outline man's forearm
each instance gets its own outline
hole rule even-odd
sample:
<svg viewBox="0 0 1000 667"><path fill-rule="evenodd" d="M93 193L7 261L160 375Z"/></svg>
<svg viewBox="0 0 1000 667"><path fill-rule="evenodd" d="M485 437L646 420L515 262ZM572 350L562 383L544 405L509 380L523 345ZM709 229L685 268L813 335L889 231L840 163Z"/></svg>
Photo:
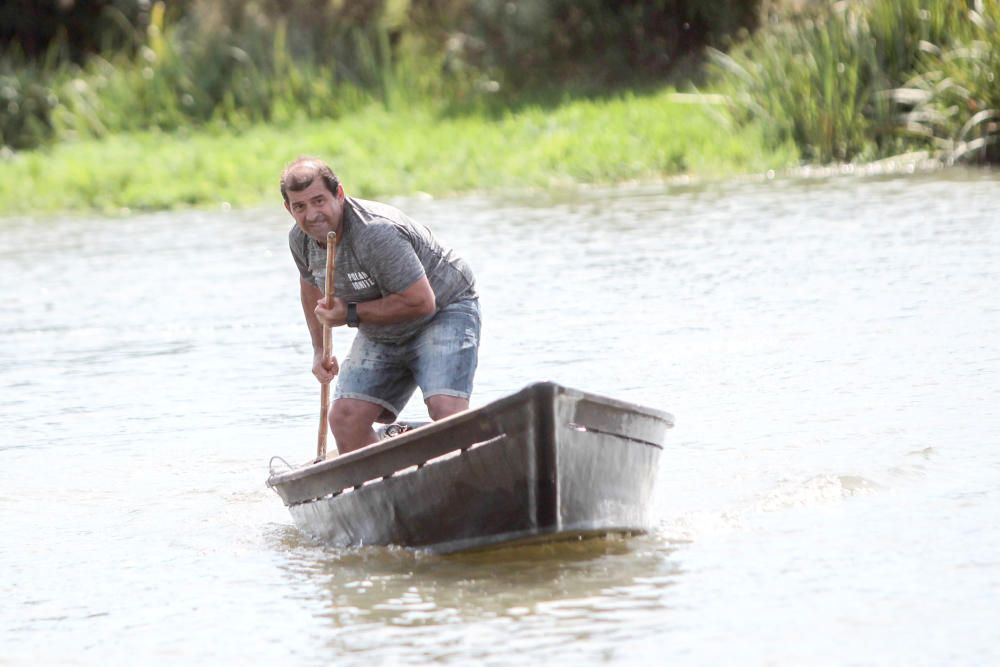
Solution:
<svg viewBox="0 0 1000 667"><path fill-rule="evenodd" d="M359 303L357 308L360 321L375 324L388 324L416 319L434 313L436 306L435 296L428 281L425 276L400 293L389 294L379 299Z"/></svg>
<svg viewBox="0 0 1000 667"><path fill-rule="evenodd" d="M381 298L357 303L357 314L361 323L376 324L390 324L432 315L436 312L436 298L426 277L422 277L408 288L399 293L389 294ZM332 308L327 308L323 305L317 306L314 311L320 324L325 323L332 327L342 326L346 323L348 304L343 298L336 297ZM304 286L303 297L303 308L306 309L306 301L309 297ZM317 301L322 295L317 289L315 295Z"/></svg>
<svg viewBox="0 0 1000 667"><path fill-rule="evenodd" d="M397 294L391 294L379 299L359 303L357 307L360 321L375 324L390 324L417 319L426 315L433 313L433 302L429 309L426 302L415 304L406 300Z"/></svg>

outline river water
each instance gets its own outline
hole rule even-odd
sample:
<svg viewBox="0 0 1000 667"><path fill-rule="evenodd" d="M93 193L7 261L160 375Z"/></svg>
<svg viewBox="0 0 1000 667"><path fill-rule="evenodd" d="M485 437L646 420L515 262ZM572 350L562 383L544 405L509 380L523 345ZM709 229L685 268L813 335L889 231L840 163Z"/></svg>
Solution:
<svg viewBox="0 0 1000 667"><path fill-rule="evenodd" d="M485 313L476 406L543 379L667 410L677 417L662 458L652 534L446 558L387 548L336 550L313 543L297 531L277 496L263 486L271 455L304 462L313 452L319 399L285 234L290 222L278 204L266 210L0 220L0 664L246 664L252 661L301 665L486 664L998 664L1000 648L1000 174L947 171L906 176L759 179L395 202L460 250L477 270ZM422 403L415 399L403 416L423 419ZM350 334L337 330L333 343L343 351Z"/></svg>

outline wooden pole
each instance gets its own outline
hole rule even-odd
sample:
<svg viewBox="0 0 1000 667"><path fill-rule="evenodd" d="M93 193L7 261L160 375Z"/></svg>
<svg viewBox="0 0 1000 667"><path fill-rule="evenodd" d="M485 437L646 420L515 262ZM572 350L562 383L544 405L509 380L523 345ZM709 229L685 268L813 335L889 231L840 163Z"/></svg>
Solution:
<svg viewBox="0 0 1000 667"><path fill-rule="evenodd" d="M321 384L321 411L318 435L317 454L317 462L326 459L327 445L329 426L330 382ZM331 231L327 236L327 250L325 284L325 299L327 308L332 308L335 288L334 279L336 240L336 233ZM330 326L323 323L323 361L324 367L328 367L332 359L332 334Z"/></svg>

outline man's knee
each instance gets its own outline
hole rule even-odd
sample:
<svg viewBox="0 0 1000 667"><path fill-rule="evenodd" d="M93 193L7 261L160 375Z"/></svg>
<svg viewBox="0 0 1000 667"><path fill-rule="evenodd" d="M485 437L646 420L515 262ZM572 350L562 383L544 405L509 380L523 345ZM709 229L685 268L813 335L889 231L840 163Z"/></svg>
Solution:
<svg viewBox="0 0 1000 667"><path fill-rule="evenodd" d="M425 401L427 406L429 415L432 420L436 421L468 409L469 405L468 399L444 395L435 395L430 397Z"/></svg>
<svg viewBox="0 0 1000 667"><path fill-rule="evenodd" d="M357 441L368 441L367 435L371 430L371 426L382 410L381 406L354 399L339 399L334 402L329 416L331 429L335 438L339 444L343 442L353 444Z"/></svg>

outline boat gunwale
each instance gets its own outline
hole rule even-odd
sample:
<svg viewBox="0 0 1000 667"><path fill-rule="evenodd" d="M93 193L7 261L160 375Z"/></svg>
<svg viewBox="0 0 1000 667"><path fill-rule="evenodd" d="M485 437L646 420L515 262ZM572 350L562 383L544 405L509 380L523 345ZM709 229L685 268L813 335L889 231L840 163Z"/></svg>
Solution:
<svg viewBox="0 0 1000 667"><path fill-rule="evenodd" d="M448 417L349 453L319 462L309 462L301 466L269 476L267 486L272 488L305 479L314 475L354 466L395 453L418 441L425 440L432 445L421 451L413 451L412 462L399 469L415 465L421 465L429 460L457 450L465 449L477 443L468 443L461 439L437 438L462 426L477 426L474 422L479 421L480 425L494 415L522 403L532 405L532 400L553 401L561 395L587 400L609 408L640 414L646 417L664 422L668 429L674 427L674 418L669 412L570 388L550 381L542 381L530 384L517 392L477 408ZM616 433L606 433L640 443L662 448L660 444ZM602 431L584 426L587 430ZM494 433L491 437L495 437L503 433ZM489 432L489 428L483 428L483 432Z"/></svg>

